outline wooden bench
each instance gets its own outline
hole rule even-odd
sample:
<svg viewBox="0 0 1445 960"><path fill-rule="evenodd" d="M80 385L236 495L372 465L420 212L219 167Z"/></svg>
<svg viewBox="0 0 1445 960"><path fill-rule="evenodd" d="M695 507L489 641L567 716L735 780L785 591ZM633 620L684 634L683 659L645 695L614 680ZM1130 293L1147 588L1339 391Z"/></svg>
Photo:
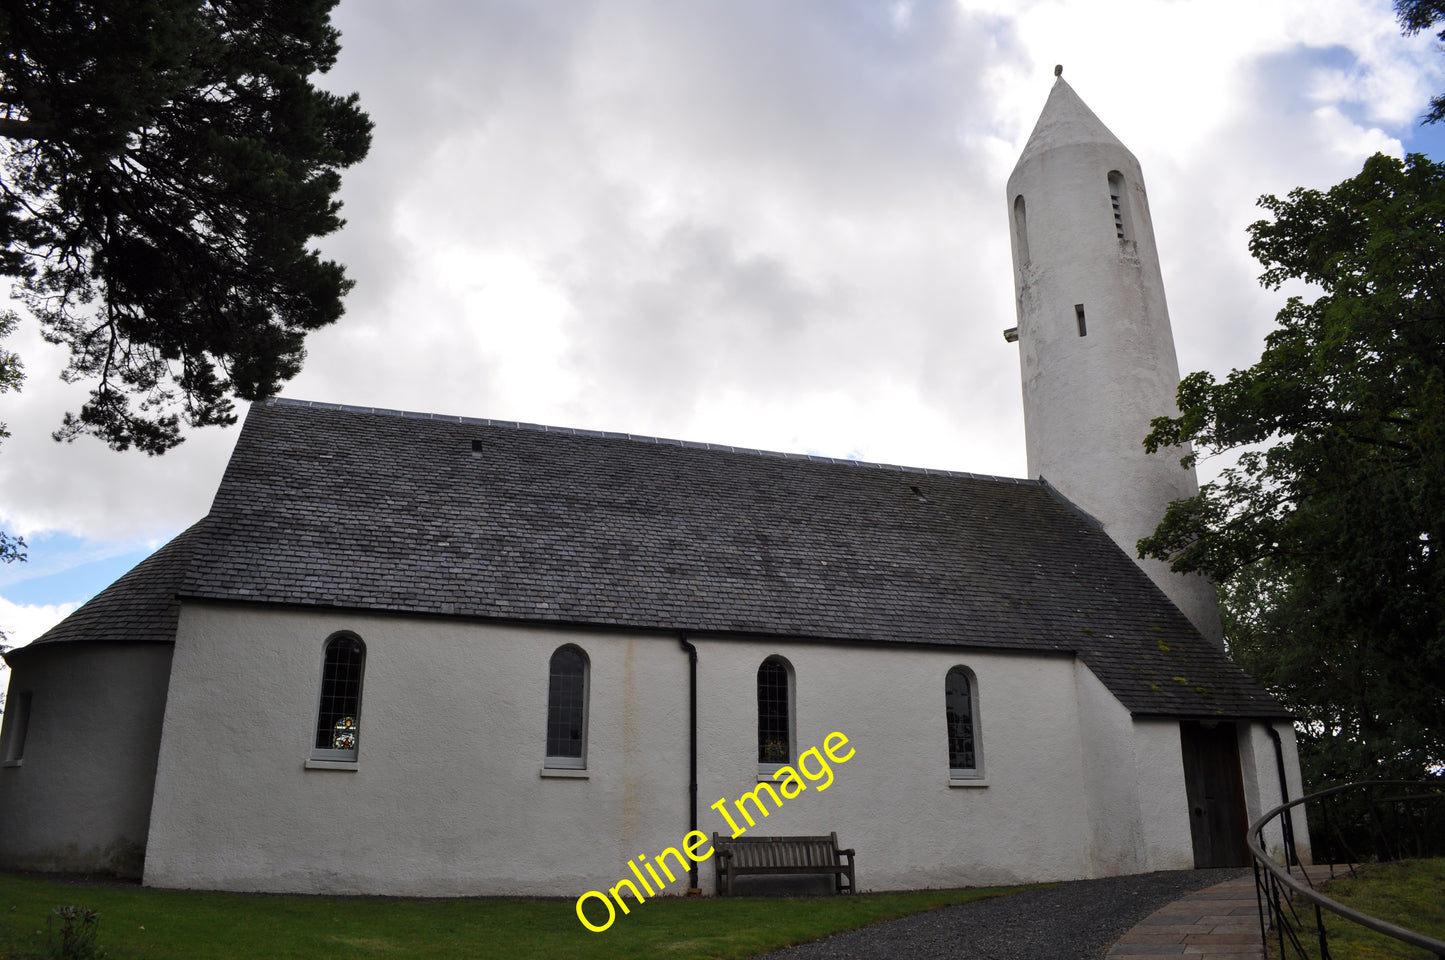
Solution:
<svg viewBox="0 0 1445 960"><path fill-rule="evenodd" d="M733 878L742 875L788 875L821 873L834 875L835 892L855 892L854 848L839 849L835 832L826 836L759 837L749 836L730 838L715 832L712 837L716 869L717 894L733 895Z"/></svg>

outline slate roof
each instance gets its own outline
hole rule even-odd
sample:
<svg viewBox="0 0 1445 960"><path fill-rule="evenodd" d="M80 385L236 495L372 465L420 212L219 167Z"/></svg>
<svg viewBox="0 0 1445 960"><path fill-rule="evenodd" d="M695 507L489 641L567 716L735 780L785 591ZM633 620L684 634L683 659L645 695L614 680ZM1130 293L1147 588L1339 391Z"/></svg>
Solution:
<svg viewBox="0 0 1445 960"><path fill-rule="evenodd" d="M180 606L178 595L203 520L193 525L129 571L28 646L9 652L7 659L23 654L28 648L51 642L80 641L119 643L174 642Z"/></svg>
<svg viewBox="0 0 1445 960"><path fill-rule="evenodd" d="M949 646L1077 654L1135 715L1281 717L1286 711L1198 633L1111 539L1040 483L494 421L274 400L252 406L208 517L146 563L182 544L159 567L191 553L178 589L181 597L696 633Z"/></svg>

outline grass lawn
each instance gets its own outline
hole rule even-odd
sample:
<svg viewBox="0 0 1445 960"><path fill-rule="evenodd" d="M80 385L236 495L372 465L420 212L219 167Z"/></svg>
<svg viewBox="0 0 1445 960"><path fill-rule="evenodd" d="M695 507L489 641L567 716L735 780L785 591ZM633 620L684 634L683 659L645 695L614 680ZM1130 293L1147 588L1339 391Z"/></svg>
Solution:
<svg viewBox="0 0 1445 960"><path fill-rule="evenodd" d="M1325 894L1356 910L1437 939L1445 940L1445 859L1431 859L1365 866L1356 880L1346 877L1328 882L1322 889ZM1325 924L1331 953L1335 960L1393 960L1397 958L1429 958L1430 954L1359 926L1325 911ZM1307 929L1301 936L1308 945L1312 956L1318 952L1312 909L1300 916L1307 921ZM1272 938L1271 957L1278 956L1278 943Z"/></svg>
<svg viewBox="0 0 1445 960"><path fill-rule="evenodd" d="M590 933L578 922L572 900L504 899L413 900L229 894L70 884L0 872L0 960L45 956L51 909L64 905L82 905L99 913L98 944L115 960L139 958L262 960L375 958L553 960L576 958L742 958L882 920L1028 888L989 888L795 899L767 898L658 898L634 906L603 933Z"/></svg>

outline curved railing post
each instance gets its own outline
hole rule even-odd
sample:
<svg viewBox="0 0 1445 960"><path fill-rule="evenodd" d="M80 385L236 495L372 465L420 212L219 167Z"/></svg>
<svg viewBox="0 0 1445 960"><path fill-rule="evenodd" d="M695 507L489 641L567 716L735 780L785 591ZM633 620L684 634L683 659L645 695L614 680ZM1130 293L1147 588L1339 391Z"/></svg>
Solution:
<svg viewBox="0 0 1445 960"><path fill-rule="evenodd" d="M1303 884L1292 875L1288 861L1283 869L1266 853L1265 829L1273 821L1280 820L1282 830L1287 828L1285 815L1294 808L1312 802L1319 802L1325 831L1333 829L1345 853L1353 859L1354 855L1338 824L1332 824L1329 809L1322 801L1350 791L1363 791L1371 845L1380 859L1390 859L1391 844L1379 807L1382 802L1392 804L1396 834L1393 850L1397 854L1404 850L1404 833L1400 820L1408 803L1445 800L1445 780L1427 781L1382 781L1350 783L1324 790L1278 805L1265 813L1249 826L1246 838L1255 871L1257 902L1261 904L1261 939L1267 953L1269 938L1264 916L1276 930L1281 958L1289 958L1287 947L1293 947L1296 956L1310 960L1297 931L1304 932L1293 898L1301 897L1313 907L1320 960L1327 960L1331 957L1325 912L1445 958L1445 942L1357 911L1315 890L1306 870L1301 867ZM1376 789L1401 786L1426 787L1430 791L1378 799ZM1425 838L1412 817L1411 824L1418 839L1417 852L1424 849Z"/></svg>

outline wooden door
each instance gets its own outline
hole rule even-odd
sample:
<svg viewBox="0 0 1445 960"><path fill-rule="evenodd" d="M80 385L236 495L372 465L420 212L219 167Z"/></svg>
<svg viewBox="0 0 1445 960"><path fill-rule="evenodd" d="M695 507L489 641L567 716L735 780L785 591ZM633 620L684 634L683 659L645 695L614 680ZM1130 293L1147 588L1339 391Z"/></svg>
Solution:
<svg viewBox="0 0 1445 960"><path fill-rule="evenodd" d="M1187 721L1180 724L1182 751L1195 863L1196 868L1245 866L1251 863L1245 838L1248 827L1239 755L1236 725L1232 723L1204 723Z"/></svg>

